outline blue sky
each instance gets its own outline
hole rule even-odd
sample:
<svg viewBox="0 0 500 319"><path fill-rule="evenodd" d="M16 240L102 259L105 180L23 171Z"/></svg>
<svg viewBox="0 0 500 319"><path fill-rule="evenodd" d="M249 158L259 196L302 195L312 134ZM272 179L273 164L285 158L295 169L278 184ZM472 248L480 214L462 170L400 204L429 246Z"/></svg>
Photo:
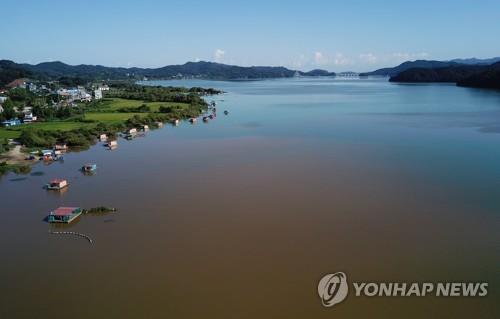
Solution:
<svg viewBox="0 0 500 319"><path fill-rule="evenodd" d="M390 0L342 1L273 1L269 0L235 1L214 0L208 1L114 1L7 1L1 0L0 27L3 32L0 47L0 59L9 59L19 62L35 63L58 60L71 64L96 64L115 66L155 67L192 61L203 60L242 65L280 65L303 70L321 68L333 71L363 71L398 64L406 60L423 59L445 60L460 57L486 57L500 56L500 1L445 0L395 1Z"/></svg>

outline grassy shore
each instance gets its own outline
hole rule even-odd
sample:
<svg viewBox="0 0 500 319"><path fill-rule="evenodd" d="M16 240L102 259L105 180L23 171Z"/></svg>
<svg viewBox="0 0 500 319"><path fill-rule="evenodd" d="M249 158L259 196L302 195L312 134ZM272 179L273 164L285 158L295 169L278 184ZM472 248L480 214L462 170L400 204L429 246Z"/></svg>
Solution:
<svg viewBox="0 0 500 319"><path fill-rule="evenodd" d="M160 107L171 107L178 110L188 110L192 107L187 103L167 102L147 102L139 100L131 100L119 98L109 98L97 103L84 114L83 118L63 120L64 121L52 121L32 123L8 128L0 128L0 139L14 139L19 138L24 130L33 129L47 131L70 131L82 128L93 128L99 123L117 124L124 123L135 116L143 118L151 114L159 113ZM141 107L143 104L150 108L148 112L121 112L125 109L135 109Z"/></svg>

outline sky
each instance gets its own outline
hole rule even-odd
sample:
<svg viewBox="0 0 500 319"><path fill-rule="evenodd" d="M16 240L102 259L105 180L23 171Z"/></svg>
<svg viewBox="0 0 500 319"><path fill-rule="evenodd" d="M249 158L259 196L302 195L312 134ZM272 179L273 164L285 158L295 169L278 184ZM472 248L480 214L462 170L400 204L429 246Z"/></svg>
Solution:
<svg viewBox="0 0 500 319"><path fill-rule="evenodd" d="M286 66L293 69L306 70L319 68L331 71L368 71L387 66L394 66L407 60L423 59L444 60L473 57L486 58L500 55L500 0L420 0L396 1L392 0L340 1L276 1L266 0L154 1L150 0L132 1L66 1L0 0L0 28L3 32L0 42L0 58L22 63L37 63L49 61L60 61L70 64L93 64L129 67L157 67L200 60L247 66L254 65Z"/></svg>

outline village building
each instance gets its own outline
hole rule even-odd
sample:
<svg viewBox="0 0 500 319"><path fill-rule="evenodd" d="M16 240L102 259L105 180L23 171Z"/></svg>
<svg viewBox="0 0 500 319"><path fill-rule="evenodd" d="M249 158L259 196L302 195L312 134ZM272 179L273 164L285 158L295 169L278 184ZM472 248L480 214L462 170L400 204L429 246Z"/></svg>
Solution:
<svg viewBox="0 0 500 319"><path fill-rule="evenodd" d="M55 144L54 149L54 150L58 150L65 151L68 149L67 144L63 143L57 143L59 144Z"/></svg>
<svg viewBox="0 0 500 319"><path fill-rule="evenodd" d="M103 98L102 91L100 88L95 90L94 91L94 98L95 100L99 100Z"/></svg>
<svg viewBox="0 0 500 319"><path fill-rule="evenodd" d="M18 79L14 80L6 85L6 86L8 89L21 88L26 88L26 79L20 78L22 79Z"/></svg>
<svg viewBox="0 0 500 319"><path fill-rule="evenodd" d="M37 120L37 116L34 116L32 112L28 112L30 113L26 113L23 119L23 123L28 123L35 122Z"/></svg>
<svg viewBox="0 0 500 319"><path fill-rule="evenodd" d="M21 124L21 121L18 119L12 119L8 120L1 122L2 126L7 127L9 127L19 125Z"/></svg>

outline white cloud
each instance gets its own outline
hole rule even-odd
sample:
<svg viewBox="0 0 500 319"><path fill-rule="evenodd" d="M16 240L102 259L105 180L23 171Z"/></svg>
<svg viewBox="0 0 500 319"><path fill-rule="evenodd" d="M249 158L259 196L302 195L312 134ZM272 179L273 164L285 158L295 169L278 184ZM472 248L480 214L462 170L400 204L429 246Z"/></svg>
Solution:
<svg viewBox="0 0 500 319"><path fill-rule="evenodd" d="M295 68L301 68L305 66L308 62L305 55L304 54L300 54L298 57L294 58L292 62L291 61L291 66Z"/></svg>
<svg viewBox="0 0 500 319"><path fill-rule="evenodd" d="M376 56L372 53L363 53L359 54L359 60L365 63L372 64L376 63L378 60L377 56Z"/></svg>
<svg viewBox="0 0 500 319"><path fill-rule="evenodd" d="M224 51L221 49L216 49L213 54L213 60L216 62L222 62L223 59L225 55L225 51Z"/></svg>
<svg viewBox="0 0 500 319"><path fill-rule="evenodd" d="M345 56L341 53L336 53L334 59L333 58L333 63L336 65L344 66L345 65L349 65L353 64L353 60Z"/></svg>
<svg viewBox="0 0 500 319"><path fill-rule="evenodd" d="M402 52L397 52L392 54L392 57L397 59L400 60L407 60L424 59L429 57L430 56L429 53L425 52L414 53Z"/></svg>
<svg viewBox="0 0 500 319"><path fill-rule="evenodd" d="M320 65L325 64L327 63L327 59L322 52L318 51L314 53L314 60L315 64Z"/></svg>

